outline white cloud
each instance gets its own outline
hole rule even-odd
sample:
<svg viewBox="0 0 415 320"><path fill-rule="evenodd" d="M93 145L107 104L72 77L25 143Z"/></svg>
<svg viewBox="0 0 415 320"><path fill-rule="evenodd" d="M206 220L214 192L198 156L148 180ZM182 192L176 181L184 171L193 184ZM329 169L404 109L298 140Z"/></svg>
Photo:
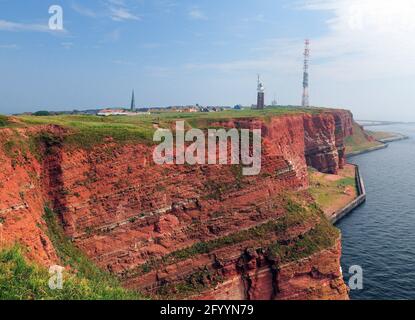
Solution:
<svg viewBox="0 0 415 320"><path fill-rule="evenodd" d="M169 68L158 66L146 66L145 65L144 70L147 76L155 77L159 78L163 78L168 77L172 75L172 70Z"/></svg>
<svg viewBox="0 0 415 320"><path fill-rule="evenodd" d="M72 7L73 10L82 15L88 17L95 18L97 17L97 13L93 10L77 3L73 3L71 7Z"/></svg>
<svg viewBox="0 0 415 320"><path fill-rule="evenodd" d="M15 22L4 20L0 20L0 31L19 32L46 32L46 33L66 35L69 32L65 29L61 29L51 30L47 24L31 24Z"/></svg>
<svg viewBox="0 0 415 320"><path fill-rule="evenodd" d="M331 77L338 80L369 79L407 75L415 75L415 64L411 63L415 49L415 39L413 35L415 28L415 1L407 0L306 0L296 9L303 10L322 10L331 12L332 17L326 21L327 31L324 35L311 39L312 65L313 73ZM221 62L213 64L191 65L192 68L216 68L224 71L241 69L261 71L263 69L277 70L289 73L298 72L301 66L303 39L298 38L294 39L270 39L264 42L262 46L252 49L260 53L255 59L227 62ZM292 71L289 67L295 67Z"/></svg>
<svg viewBox="0 0 415 320"><path fill-rule="evenodd" d="M62 41L61 46L66 49L70 49L75 45L71 42L63 42Z"/></svg>
<svg viewBox="0 0 415 320"><path fill-rule="evenodd" d="M138 20L142 20L139 16L133 13L131 8L128 8L124 0L107 0L103 3L107 10L95 11L80 4L74 3L72 5L72 9L82 15L93 18L103 17L107 18L109 17L115 21Z"/></svg>
<svg viewBox="0 0 415 320"><path fill-rule="evenodd" d="M0 44L0 49L18 49L19 47L15 44Z"/></svg>
<svg viewBox="0 0 415 320"><path fill-rule="evenodd" d="M139 17L128 10L127 8L123 7L117 7L119 8L114 7L110 7L110 13L111 19L115 21L134 20L141 20L140 17Z"/></svg>
<svg viewBox="0 0 415 320"><path fill-rule="evenodd" d="M16 31L14 32L21 31L29 31L44 32L48 32L52 31L48 28L48 25L36 24L25 24L8 21L4 20L0 20L0 30L5 31Z"/></svg>
<svg viewBox="0 0 415 320"><path fill-rule="evenodd" d="M195 20L206 20L208 19L204 12L197 8L192 8L194 9L190 9L190 11L188 13L190 19Z"/></svg>
<svg viewBox="0 0 415 320"><path fill-rule="evenodd" d="M267 21L264 14L257 14L257 15L247 18L243 19L244 22L249 22L262 23Z"/></svg>
<svg viewBox="0 0 415 320"><path fill-rule="evenodd" d="M329 32L324 36L313 40L312 46L314 58L323 59L319 65L320 71L343 78L351 79L355 77L360 79L365 78L373 78L389 76L400 76L404 74L415 74L415 64L410 64L415 48L415 40L412 35L415 30L415 2L411 0L341 0L337 1L323 0L311 0L305 2L304 9L309 10L330 10L335 17L327 21Z"/></svg>
<svg viewBox="0 0 415 320"><path fill-rule="evenodd" d="M133 62L121 59L117 59L112 61L114 64L121 65L132 66L136 64L134 63Z"/></svg>
<svg viewBox="0 0 415 320"><path fill-rule="evenodd" d="M124 0L107 0L107 6L109 11L109 15L112 20L117 21L135 20L137 21L142 19L137 15L132 12L131 8L129 8Z"/></svg>
<svg viewBox="0 0 415 320"><path fill-rule="evenodd" d="M320 36L311 38L311 53L310 74L312 102L317 105L341 105L354 111L358 117L401 120L405 118L415 120L415 115L411 102L415 100L414 84L415 66L413 57L415 50L415 18L415 0L301 0L291 9L306 11L325 11L324 16L330 16L325 22L326 30ZM304 38L309 37L306 30L296 38L283 39L279 38L264 40L262 44L252 49L253 58L208 63L188 64L184 66L189 70L209 70L228 73L233 76L236 72L240 78L250 77L254 78L256 73L263 74L270 87L281 88L280 95L282 100L295 102L300 100Z"/></svg>
<svg viewBox="0 0 415 320"><path fill-rule="evenodd" d="M125 1L123 0L107 0L108 3L119 6L125 6Z"/></svg>
<svg viewBox="0 0 415 320"><path fill-rule="evenodd" d="M248 71L255 75L259 72L272 72L280 74L298 74L301 63L302 39L272 39L265 42L263 47L255 48L252 50L260 52L255 59L234 60L230 62L224 62L201 64L188 64L184 66L188 69L195 70L211 69L215 69L222 72L229 72Z"/></svg>

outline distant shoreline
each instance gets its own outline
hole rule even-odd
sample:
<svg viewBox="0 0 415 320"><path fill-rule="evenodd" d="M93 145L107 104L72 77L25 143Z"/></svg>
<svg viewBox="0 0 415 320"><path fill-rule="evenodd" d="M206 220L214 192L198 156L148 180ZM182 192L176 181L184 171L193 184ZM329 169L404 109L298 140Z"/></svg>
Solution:
<svg viewBox="0 0 415 320"><path fill-rule="evenodd" d="M379 150L384 149L386 149L388 146L388 144L384 143L382 143L382 145L375 146L370 148L358 151L351 152L346 154L346 158L351 158L355 156L364 154Z"/></svg>
<svg viewBox="0 0 415 320"><path fill-rule="evenodd" d="M388 143L398 141L409 139L409 137L405 135L397 133L393 135L393 136L381 139L378 139L379 142L387 144Z"/></svg>
<svg viewBox="0 0 415 320"><path fill-rule="evenodd" d="M375 138L381 145L376 146L361 150L347 153L345 157L350 158L359 155L364 154L375 151L380 150L387 148L389 143L404 140L409 139L409 137L405 135L398 133L390 133L388 132L386 136L382 138ZM371 134L373 133L372 131Z"/></svg>
<svg viewBox="0 0 415 320"><path fill-rule="evenodd" d="M395 121L385 121L367 120L355 120L356 122L365 127L383 126L392 125L411 125L415 124L415 122L411 122Z"/></svg>

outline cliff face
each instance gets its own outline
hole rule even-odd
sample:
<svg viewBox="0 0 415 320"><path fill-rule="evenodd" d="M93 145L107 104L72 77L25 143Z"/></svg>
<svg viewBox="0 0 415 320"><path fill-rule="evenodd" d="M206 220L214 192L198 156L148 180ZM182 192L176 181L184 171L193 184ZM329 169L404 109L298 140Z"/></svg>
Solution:
<svg viewBox="0 0 415 320"><path fill-rule="evenodd" d="M351 113L346 111L336 111L334 110L324 117L319 117L308 115L304 117L305 137L305 154L308 165L313 167L322 172L336 174L339 168L342 168L345 162L345 144L344 139L353 134L353 118Z"/></svg>
<svg viewBox="0 0 415 320"><path fill-rule="evenodd" d="M340 240L338 239L333 247L318 252L306 258L277 266L262 256L256 253L250 256L246 266L248 270L241 276L240 270L228 270L227 280L214 288L214 289L204 293L197 297L198 299L215 300L226 300L230 299L235 300L340 300L347 299L348 295L348 291L342 279L342 275L339 267L340 263L340 255L341 249Z"/></svg>
<svg viewBox="0 0 415 320"><path fill-rule="evenodd" d="M28 151L24 154L12 145L12 156L1 150L0 195L0 216L3 222L3 245L18 241L31 248L30 257L46 265L58 260L46 234L42 216L44 203L48 202L59 215L67 235L73 239L74 243L101 267L119 276L126 286L166 297L257 299L347 299L347 292L339 270L341 252L339 238L325 227L321 217L309 208L311 201L306 194L297 199L301 205L293 211L303 212L298 216L286 214L293 207L287 192L302 190L308 186L307 164L323 172L335 173L344 162L344 138L352 133L352 115L345 111L334 111L312 115L306 114L273 117L268 120L238 119L214 123L213 127L261 128L263 137L262 170L258 177L242 177L240 166L199 166L155 165L152 159L152 147L142 144L118 144L109 138L102 144L90 150L66 148L64 141L65 131L57 127L39 128L35 129L53 135L53 139L42 140L41 146L42 158L38 160ZM326 231L329 242L314 247L306 254L296 247L308 238L313 244L316 230ZM2 129L0 139L6 142L13 131ZM19 139L27 139L27 133L22 129Z"/></svg>
<svg viewBox="0 0 415 320"><path fill-rule="evenodd" d="M26 130L22 130L0 129L0 140L3 147L0 150L0 247L13 244L14 242L18 242L29 249L27 253L29 258L44 265L49 265L58 260L54 249L45 231L46 227L45 223L42 218L44 210L45 196L43 192L42 177L43 167L31 153L29 149L25 147L25 142L28 138Z"/></svg>

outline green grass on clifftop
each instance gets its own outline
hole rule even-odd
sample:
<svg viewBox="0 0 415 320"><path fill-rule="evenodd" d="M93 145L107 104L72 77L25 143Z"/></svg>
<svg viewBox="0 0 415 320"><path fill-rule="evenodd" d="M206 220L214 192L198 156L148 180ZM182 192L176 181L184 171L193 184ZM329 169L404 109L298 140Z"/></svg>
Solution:
<svg viewBox="0 0 415 320"><path fill-rule="evenodd" d="M328 111L330 109L316 108L311 108L305 109L293 107L273 107L262 110L253 110L249 109L241 110L229 110L220 112L200 113L158 112L150 115L126 116L116 116L102 117L91 115L68 115L46 116L20 116L16 118L24 126L49 125L58 125L70 129L70 134L65 138L65 142L70 145L86 147L92 146L98 143L102 143L106 137L110 137L119 142L139 141L145 143L152 143L152 138L155 131L158 127L163 128L172 128L176 120L183 120L187 128L198 128L205 129L211 127L213 123L220 121L225 121L231 119L254 118L263 119L267 121L272 117L290 114L311 113L318 113Z"/></svg>
<svg viewBox="0 0 415 320"><path fill-rule="evenodd" d="M8 117L4 116L5 115L0 115L0 128L3 127L5 127L9 125L9 122Z"/></svg>

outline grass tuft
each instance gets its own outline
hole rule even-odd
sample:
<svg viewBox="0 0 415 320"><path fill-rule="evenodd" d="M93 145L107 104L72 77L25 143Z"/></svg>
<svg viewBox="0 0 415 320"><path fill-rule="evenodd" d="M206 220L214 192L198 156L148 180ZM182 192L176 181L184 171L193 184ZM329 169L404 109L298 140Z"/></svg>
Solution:
<svg viewBox="0 0 415 320"><path fill-rule="evenodd" d="M27 261L24 256L24 249L19 246L15 246L0 252L0 300L16 300L130 300L144 298L137 293L122 288L117 279L108 273L103 271L96 266L78 249L73 244L69 239L65 237L62 229L54 213L46 207L44 217L48 228L47 232L65 269L63 286L63 290L51 290L48 284L50 276L46 269Z"/></svg>

